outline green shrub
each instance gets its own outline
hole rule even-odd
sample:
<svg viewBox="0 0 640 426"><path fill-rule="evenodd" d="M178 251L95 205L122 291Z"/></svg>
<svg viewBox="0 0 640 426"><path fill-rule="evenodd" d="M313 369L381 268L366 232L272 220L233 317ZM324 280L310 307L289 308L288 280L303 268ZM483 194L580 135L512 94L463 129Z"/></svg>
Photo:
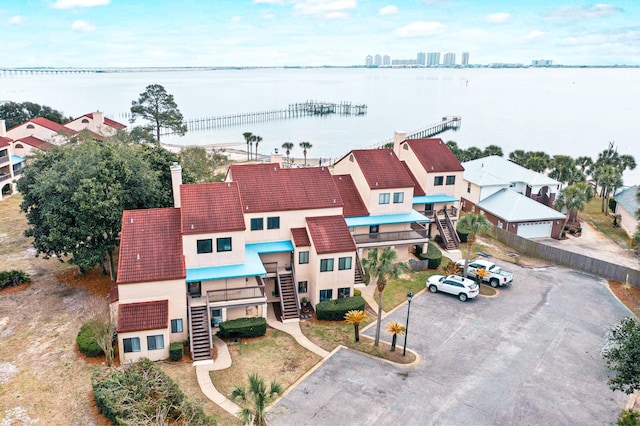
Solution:
<svg viewBox="0 0 640 426"><path fill-rule="evenodd" d="M626 409L622 411L617 423L618 426L640 426L640 415L637 411Z"/></svg>
<svg viewBox="0 0 640 426"><path fill-rule="evenodd" d="M354 289L354 296L361 296L362 293L360 289Z"/></svg>
<svg viewBox="0 0 640 426"><path fill-rule="evenodd" d="M31 281L29 274L22 271L16 270L9 271L0 271L0 290L6 287L17 286Z"/></svg>
<svg viewBox="0 0 640 426"><path fill-rule="evenodd" d="M351 310L365 310L365 300L360 296L354 296L340 299L321 302L316 305L316 316L318 320L339 321L343 320L346 313Z"/></svg>
<svg viewBox="0 0 640 426"><path fill-rule="evenodd" d="M227 338L260 337L266 334L266 319L262 317L250 317L248 318L242 318L226 321L219 324L220 331L219 332L220 337Z"/></svg>
<svg viewBox="0 0 640 426"><path fill-rule="evenodd" d="M421 253L418 255L419 259L424 260L428 260L428 269L436 269L440 266L442 259L442 254L440 250L433 244L429 242L426 253Z"/></svg>
<svg viewBox="0 0 640 426"><path fill-rule="evenodd" d="M467 242L470 231L463 226L456 225L456 231L460 239L460 242L465 243Z"/></svg>
<svg viewBox="0 0 640 426"><path fill-rule="evenodd" d="M96 340L92 327L91 322L87 322L82 325L80 330L77 335L76 342L80 351L85 355L93 358L103 356L104 354L103 350L101 349Z"/></svg>
<svg viewBox="0 0 640 426"><path fill-rule="evenodd" d="M170 346L169 353L171 362L172 361L179 361L183 359L184 346L183 342L174 342L170 344Z"/></svg>

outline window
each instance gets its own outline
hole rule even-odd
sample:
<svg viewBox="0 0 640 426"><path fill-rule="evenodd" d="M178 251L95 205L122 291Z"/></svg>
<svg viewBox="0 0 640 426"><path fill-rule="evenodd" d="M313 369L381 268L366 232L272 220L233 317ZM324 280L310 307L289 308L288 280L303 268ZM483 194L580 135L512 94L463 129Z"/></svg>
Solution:
<svg viewBox="0 0 640 426"><path fill-rule="evenodd" d="M369 233L378 233L379 231L379 225L371 225L369 231Z"/></svg>
<svg viewBox="0 0 640 426"><path fill-rule="evenodd" d="M434 179L434 186L442 186L443 184L443 176L435 176Z"/></svg>
<svg viewBox="0 0 640 426"><path fill-rule="evenodd" d="M212 253L212 239L204 239L202 240L197 240L197 253L199 254L208 253Z"/></svg>
<svg viewBox="0 0 640 426"><path fill-rule="evenodd" d="M171 332L174 333L182 333L183 331L183 323L182 319L172 319L171 322Z"/></svg>
<svg viewBox="0 0 640 426"><path fill-rule="evenodd" d="M334 265L334 259L322 259L321 262L320 267L320 271L323 272L329 271L333 271Z"/></svg>
<svg viewBox="0 0 640 426"><path fill-rule="evenodd" d="M323 302L321 301L331 300L332 298L332 289L328 289L330 290L320 290L320 301Z"/></svg>
<svg viewBox="0 0 640 426"><path fill-rule="evenodd" d="M308 264L309 262L309 251L303 251L299 252L299 264Z"/></svg>
<svg viewBox="0 0 640 426"><path fill-rule="evenodd" d="M347 287L343 288L338 288L338 299L350 297L351 293L350 291L351 291L350 287Z"/></svg>
<svg viewBox="0 0 640 426"><path fill-rule="evenodd" d="M164 339L163 335L155 335L151 336L147 336L147 342L148 350L155 350L164 349Z"/></svg>
<svg viewBox="0 0 640 426"><path fill-rule="evenodd" d="M193 298L197 298L201 297L201 282L190 282L189 284L188 282L188 287L189 295Z"/></svg>
<svg viewBox="0 0 640 426"><path fill-rule="evenodd" d="M454 185L455 183L455 175L451 175L446 177L446 185Z"/></svg>
<svg viewBox="0 0 640 426"><path fill-rule="evenodd" d="M252 218L251 221L251 229L252 231L257 230L262 230L264 229L263 218Z"/></svg>
<svg viewBox="0 0 640 426"><path fill-rule="evenodd" d="M298 284L298 292L301 293L307 293L308 291L308 282L306 281L299 281Z"/></svg>
<svg viewBox="0 0 640 426"><path fill-rule="evenodd" d="M231 239L232 238L229 237L225 238L218 238L217 241L217 252L222 252L231 251L232 249Z"/></svg>
<svg viewBox="0 0 640 426"><path fill-rule="evenodd" d="M389 204L390 200L390 193L380 193L379 196L379 204Z"/></svg>
<svg viewBox="0 0 640 426"><path fill-rule="evenodd" d="M81 122L81 123L86 124L90 123L88 122L90 121L86 118L84 118Z"/></svg>
<svg viewBox="0 0 640 426"><path fill-rule="evenodd" d="M29 124L25 127L28 129L35 129L35 126L33 124Z"/></svg>
<svg viewBox="0 0 640 426"><path fill-rule="evenodd" d="M280 217L268 217L267 220L267 229L280 229Z"/></svg>
<svg viewBox="0 0 640 426"><path fill-rule="evenodd" d="M404 201L404 193L402 192L395 192L393 195L393 203L403 203Z"/></svg>
<svg viewBox="0 0 640 426"><path fill-rule="evenodd" d="M471 191L471 183L468 183L467 186L467 193L470 193Z"/></svg>
<svg viewBox="0 0 640 426"><path fill-rule="evenodd" d="M211 312L211 323L212 327L214 327L218 326L221 321L222 323L222 309L213 309L212 307Z"/></svg>
<svg viewBox="0 0 640 426"><path fill-rule="evenodd" d="M140 352L140 339L137 337L133 338L127 338L123 339L124 352L127 353L136 352Z"/></svg>
<svg viewBox="0 0 640 426"><path fill-rule="evenodd" d="M339 270L347 270L351 269L352 265L352 257L342 257L340 258L339 259Z"/></svg>
<svg viewBox="0 0 640 426"><path fill-rule="evenodd" d="M23 145L18 143L19 144L17 144L13 147L16 149L23 149L24 147Z"/></svg>

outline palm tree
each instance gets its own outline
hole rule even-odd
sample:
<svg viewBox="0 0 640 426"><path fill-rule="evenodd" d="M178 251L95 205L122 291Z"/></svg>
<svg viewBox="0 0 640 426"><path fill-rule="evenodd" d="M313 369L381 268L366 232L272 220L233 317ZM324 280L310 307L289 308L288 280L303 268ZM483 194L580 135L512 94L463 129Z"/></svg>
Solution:
<svg viewBox="0 0 640 426"><path fill-rule="evenodd" d="M565 219L562 230L564 231L566 225L569 221L576 222L577 220L577 212L584 210L585 203L591 200L594 195L594 191L592 187L584 182L580 182L573 185L571 185L561 191L554 203L554 208L560 211L563 207L567 210Z"/></svg>
<svg viewBox="0 0 640 426"><path fill-rule="evenodd" d="M289 164L291 163L290 156L290 151L294 148L294 144L291 142L286 142L282 144L282 148L286 150L287 160L289 163Z"/></svg>
<svg viewBox="0 0 640 426"><path fill-rule="evenodd" d="M386 332L392 334L392 340L391 351L395 351L396 346L397 336L399 334L404 334L406 331L406 327L397 322L388 322L386 328Z"/></svg>
<svg viewBox="0 0 640 426"><path fill-rule="evenodd" d="M460 267L456 262L449 260L447 264L442 267L441 268L443 272L443 274L447 276L450 275L457 275L461 272L461 268Z"/></svg>
<svg viewBox="0 0 640 426"><path fill-rule="evenodd" d="M312 148L312 144L310 142L304 141L302 143L301 141L299 145L303 150L304 162L305 168L307 165L307 150L311 149Z"/></svg>
<svg viewBox="0 0 640 426"><path fill-rule="evenodd" d="M263 140L263 138L259 136L254 136L255 146L255 159L258 160L258 147L259 143Z"/></svg>
<svg viewBox="0 0 640 426"><path fill-rule="evenodd" d="M251 160L250 159L250 154L251 152L250 147L250 143L252 140L253 134L250 132L244 132L243 135L247 144L247 157L248 155L247 161Z"/></svg>
<svg viewBox="0 0 640 426"><path fill-rule="evenodd" d="M408 271L408 266L404 263L394 263L397 257L396 251L387 247L380 252L376 249L369 250L366 257L362 261L362 265L369 277L369 284L375 281L378 292L378 309L375 340L374 345L379 347L380 327L382 316L382 309L383 293L387 283L388 279L392 279L396 278L402 273Z"/></svg>
<svg viewBox="0 0 640 426"><path fill-rule="evenodd" d="M491 224L483 214L468 213L460 219L458 226L462 229L468 230L467 243L467 251L464 264L463 275L465 277L467 276L468 266L471 254L472 247L477 233L490 231L491 227Z"/></svg>
<svg viewBox="0 0 640 426"><path fill-rule="evenodd" d="M493 145L488 145L483 151L483 156L498 156L503 157L504 155L502 148L496 145L492 144Z"/></svg>
<svg viewBox="0 0 640 426"><path fill-rule="evenodd" d="M243 406L240 416L245 426L252 423L255 425L262 426L266 425L265 417L265 412L268 405L276 399L276 397L282 394L282 388L280 384L272 381L267 389L264 380L255 373L248 374L249 384L248 389L243 386L235 386L232 391L231 398L232 401L239 399Z"/></svg>
<svg viewBox="0 0 640 426"><path fill-rule="evenodd" d="M566 155L555 155L552 159L550 165L551 170L548 176L559 181L570 184L573 183L574 178L577 171L576 166L575 160L571 157Z"/></svg>
<svg viewBox="0 0 640 426"><path fill-rule="evenodd" d="M359 342L359 328L360 324L366 319L366 313L362 310L351 310L346 313L344 318L346 322L354 325L355 342Z"/></svg>
<svg viewBox="0 0 640 426"><path fill-rule="evenodd" d="M482 284L482 281L489 275L489 271L487 269L481 268L477 268L475 271L477 283L478 285Z"/></svg>

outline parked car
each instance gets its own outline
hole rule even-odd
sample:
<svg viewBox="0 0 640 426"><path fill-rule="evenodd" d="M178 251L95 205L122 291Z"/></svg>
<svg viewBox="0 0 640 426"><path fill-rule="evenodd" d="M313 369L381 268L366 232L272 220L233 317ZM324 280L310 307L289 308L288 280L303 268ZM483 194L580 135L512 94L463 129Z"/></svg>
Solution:
<svg viewBox="0 0 640 426"><path fill-rule="evenodd" d="M504 270L493 262L482 259L477 259L469 262L467 272L467 276L476 280L476 275L475 271L478 269L486 269L489 273L483 280L483 282L487 282L494 288L501 286L510 286L513 281L513 273L509 271ZM464 260L460 260L455 263L462 269L464 267Z"/></svg>
<svg viewBox="0 0 640 426"><path fill-rule="evenodd" d="M479 293L479 287L473 280L456 275L442 276L444 275L433 275L427 279L426 285L433 294L439 291L455 295L463 302L469 299L477 297Z"/></svg>

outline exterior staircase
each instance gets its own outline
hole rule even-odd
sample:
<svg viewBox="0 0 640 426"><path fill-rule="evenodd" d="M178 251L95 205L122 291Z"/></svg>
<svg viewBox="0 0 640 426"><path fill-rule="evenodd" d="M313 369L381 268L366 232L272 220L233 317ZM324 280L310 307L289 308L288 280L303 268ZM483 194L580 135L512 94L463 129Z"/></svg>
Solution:
<svg viewBox="0 0 640 426"><path fill-rule="evenodd" d="M361 265L358 257L356 257L355 271L354 276L354 284L365 284L365 275Z"/></svg>
<svg viewBox="0 0 640 426"><path fill-rule="evenodd" d="M282 320L299 319L300 314L297 293L294 280L292 273L286 273L284 274L278 274L279 291L280 295L282 315Z"/></svg>
<svg viewBox="0 0 640 426"><path fill-rule="evenodd" d="M452 229L451 222L447 216L443 217L437 216L436 218L436 222L439 233L442 238L443 244L446 250L454 250L459 248L459 242L457 236L454 229Z"/></svg>
<svg viewBox="0 0 640 426"><path fill-rule="evenodd" d="M191 356L193 361L207 360L212 359L211 342L211 335L209 325L209 320L206 306L190 307L190 342Z"/></svg>

